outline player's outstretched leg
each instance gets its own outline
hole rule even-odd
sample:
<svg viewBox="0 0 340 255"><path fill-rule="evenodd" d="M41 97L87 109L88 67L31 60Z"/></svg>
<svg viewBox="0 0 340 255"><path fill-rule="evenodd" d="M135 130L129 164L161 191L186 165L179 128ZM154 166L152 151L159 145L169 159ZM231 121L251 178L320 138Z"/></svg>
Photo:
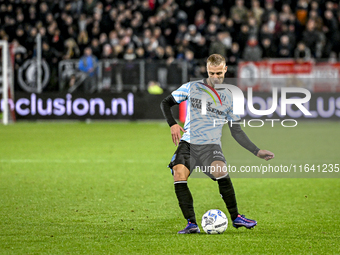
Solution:
<svg viewBox="0 0 340 255"><path fill-rule="evenodd" d="M174 182L175 190L176 195L179 202L179 205L182 211L184 218L187 219L188 223L186 227L182 230L177 233L182 234L200 233L199 227L198 226L196 222L195 214L193 204L193 199L190 191L187 184L187 181L176 181L178 182Z"/></svg>
<svg viewBox="0 0 340 255"><path fill-rule="evenodd" d="M231 218L233 222L233 226L236 228L242 227L243 226L249 229L255 227L258 223L254 220L248 219L238 213L238 211L235 193L231 180L228 174L226 175L217 179L219 186L219 188L220 194L224 201L230 214Z"/></svg>
<svg viewBox="0 0 340 255"><path fill-rule="evenodd" d="M244 217L246 216L242 215L238 215L238 217L234 220L233 221L233 227L237 228L242 227L246 227L248 229L254 228L257 224L258 223L254 220L248 219Z"/></svg>

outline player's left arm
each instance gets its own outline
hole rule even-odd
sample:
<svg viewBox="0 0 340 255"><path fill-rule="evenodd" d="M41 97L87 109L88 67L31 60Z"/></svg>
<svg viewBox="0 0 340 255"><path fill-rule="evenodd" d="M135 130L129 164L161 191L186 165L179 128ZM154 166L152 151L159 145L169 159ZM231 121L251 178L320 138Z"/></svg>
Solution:
<svg viewBox="0 0 340 255"><path fill-rule="evenodd" d="M275 154L267 150L262 150L257 147L248 137L243 130L242 130L240 125L234 123L232 126L229 121L228 124L232 135L235 140L243 147L253 153L254 155L267 161L274 158Z"/></svg>
<svg viewBox="0 0 340 255"><path fill-rule="evenodd" d="M271 152L267 150L259 150L258 154L257 152L257 157L264 159L267 161L274 158L275 157L274 153Z"/></svg>

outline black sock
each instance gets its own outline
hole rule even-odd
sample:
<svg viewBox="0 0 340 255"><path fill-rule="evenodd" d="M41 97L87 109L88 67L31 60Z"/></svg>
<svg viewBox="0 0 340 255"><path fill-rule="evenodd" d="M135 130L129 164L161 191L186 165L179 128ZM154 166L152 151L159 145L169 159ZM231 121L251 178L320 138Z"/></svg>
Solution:
<svg viewBox="0 0 340 255"><path fill-rule="evenodd" d="M193 205L193 199L189 189L186 181L179 181L181 182L176 182L174 183L176 196L179 202L179 205L182 211L184 218L188 220L189 219L191 223L197 224Z"/></svg>
<svg viewBox="0 0 340 255"><path fill-rule="evenodd" d="M229 175L226 177L224 177L220 179L218 179L219 189L221 196L225 203L230 214L232 220L235 220L237 217L239 213L238 212L236 199L234 189L231 181Z"/></svg>

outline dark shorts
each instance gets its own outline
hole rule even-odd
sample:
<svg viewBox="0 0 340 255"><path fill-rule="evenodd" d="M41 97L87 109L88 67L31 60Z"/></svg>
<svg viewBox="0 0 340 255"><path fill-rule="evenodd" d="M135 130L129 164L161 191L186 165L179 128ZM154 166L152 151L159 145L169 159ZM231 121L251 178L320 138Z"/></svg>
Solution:
<svg viewBox="0 0 340 255"><path fill-rule="evenodd" d="M222 161L226 163L226 161L222 151L221 146L216 144L202 145L191 144L184 141L180 141L178 147L173 156L169 165L169 168L172 170L174 166L178 164L182 164L186 166L189 170L191 174L194 169L198 166L210 166L213 161ZM214 180L215 178L209 173L204 173Z"/></svg>

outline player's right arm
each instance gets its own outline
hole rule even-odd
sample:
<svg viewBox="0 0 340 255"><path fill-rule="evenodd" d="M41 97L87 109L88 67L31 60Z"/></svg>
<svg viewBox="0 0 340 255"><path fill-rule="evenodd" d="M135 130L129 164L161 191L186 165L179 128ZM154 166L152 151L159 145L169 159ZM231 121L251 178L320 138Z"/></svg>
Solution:
<svg viewBox="0 0 340 255"><path fill-rule="evenodd" d="M171 109L171 107L184 101L187 100L189 93L189 83L182 85L181 87L174 91L167 97L161 102L161 109L165 118L166 118L167 122L169 125L171 130L171 134L173 143L177 146L181 138L181 131L184 132L186 131L179 125L177 123L173 116Z"/></svg>
<svg viewBox="0 0 340 255"><path fill-rule="evenodd" d="M165 117L169 125L170 126L172 139L174 144L177 146L181 138L181 131L184 132L185 132L183 128L179 125L177 123L173 116L171 109L171 107L177 104L178 104L172 95L170 95L164 99L161 103L161 107L163 114Z"/></svg>

